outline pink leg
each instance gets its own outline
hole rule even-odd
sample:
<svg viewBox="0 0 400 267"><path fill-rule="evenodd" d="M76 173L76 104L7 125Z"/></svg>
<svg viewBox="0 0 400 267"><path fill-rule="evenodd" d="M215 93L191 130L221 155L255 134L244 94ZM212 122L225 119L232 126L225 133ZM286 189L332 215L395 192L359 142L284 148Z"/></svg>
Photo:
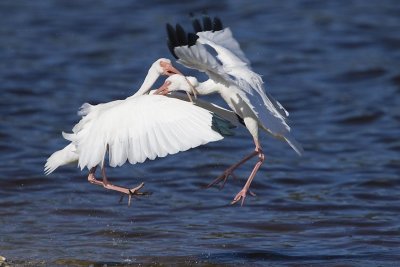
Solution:
<svg viewBox="0 0 400 267"><path fill-rule="evenodd" d="M88 181L93 184L103 186L103 182L100 181L95 178L95 172L97 167L92 167L94 168L90 169L88 177Z"/></svg>
<svg viewBox="0 0 400 267"><path fill-rule="evenodd" d="M242 160L235 164L231 166L227 169L219 176L206 187L209 188L212 186L217 185L222 182L221 186L220 184L220 188L221 190L224 186L226 182L228 177L231 175L234 177L233 171L246 162L255 156L259 154L257 151L255 151L253 152L242 159Z"/></svg>
<svg viewBox="0 0 400 267"><path fill-rule="evenodd" d="M237 194L231 204L234 204L241 200L242 207L247 193L249 190L251 184L258 170L264 161L265 160L265 156L264 153L263 153L258 141L256 141L256 151L259 156L259 160L258 161L254 167L242 190Z"/></svg>
<svg viewBox="0 0 400 267"><path fill-rule="evenodd" d="M131 189L114 185L108 182L105 171L105 167L103 165L102 171L103 181L100 181L96 179L94 174L96 170L96 166L92 168L89 173L88 180L90 183L102 186L107 189L116 191L120 192L129 196L128 205L130 205L132 195L146 195L150 193L146 192L138 192L140 189L144 187L144 183L142 183L136 187Z"/></svg>

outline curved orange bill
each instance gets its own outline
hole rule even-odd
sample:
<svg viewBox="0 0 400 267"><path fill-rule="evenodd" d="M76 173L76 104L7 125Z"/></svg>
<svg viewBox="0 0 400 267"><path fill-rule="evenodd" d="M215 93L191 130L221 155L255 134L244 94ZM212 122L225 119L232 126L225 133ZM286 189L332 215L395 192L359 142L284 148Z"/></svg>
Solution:
<svg viewBox="0 0 400 267"><path fill-rule="evenodd" d="M183 75L183 74L169 63L165 63L163 67L164 69L164 74L170 76L176 74L178 74Z"/></svg>
<svg viewBox="0 0 400 267"><path fill-rule="evenodd" d="M173 66L171 65L173 64L169 64L165 66L166 72L167 75L170 76L176 74L184 75L181 73L183 72L181 72L178 70Z"/></svg>

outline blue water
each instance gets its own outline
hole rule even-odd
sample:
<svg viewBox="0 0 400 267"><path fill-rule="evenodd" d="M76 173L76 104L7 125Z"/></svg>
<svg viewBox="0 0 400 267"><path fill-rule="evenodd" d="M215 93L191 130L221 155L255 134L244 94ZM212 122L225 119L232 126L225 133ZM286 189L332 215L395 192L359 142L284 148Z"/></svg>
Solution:
<svg viewBox="0 0 400 267"><path fill-rule="evenodd" d="M399 1L210 1L45 1L0 1L0 89L0 256L5 256L10 265L37 266L142 265L190 265L217 266L221 265L286 266L395 266L400 260L400 15ZM248 197L243 207L228 204L244 184L254 161L237 170L238 180L230 179L223 190L202 188L227 167L253 150L253 143L246 129L240 127L233 137L166 158L108 170L109 178L118 185L134 186L143 181L152 195L134 201L130 207L119 201L119 195L88 183L86 170L82 172L74 166L64 166L48 177L43 175L43 165L50 154L66 145L60 131L68 131L79 119L75 112L83 102L96 103L122 99L134 93L141 83L151 63L159 57L171 57L166 45L165 22L181 23L189 29L187 12L203 10L219 16L233 31L256 71L263 75L267 88L290 112L290 122L296 136L305 148L304 157L298 157L289 146L266 135L261 139L267 158L251 187L257 197ZM207 99L221 103L218 95ZM198 75L177 65L185 73Z"/></svg>

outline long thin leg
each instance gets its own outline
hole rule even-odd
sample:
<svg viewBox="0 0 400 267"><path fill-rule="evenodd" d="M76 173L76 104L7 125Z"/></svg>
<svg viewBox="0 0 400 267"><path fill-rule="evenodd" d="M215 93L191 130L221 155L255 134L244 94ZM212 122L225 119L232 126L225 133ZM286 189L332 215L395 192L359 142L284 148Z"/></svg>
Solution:
<svg viewBox="0 0 400 267"><path fill-rule="evenodd" d="M123 187L117 186L110 183L109 182L106 176L105 169L103 165L102 171L102 175L103 181L100 181L95 178L95 175L96 167L94 167L89 171L88 180L91 183L97 185L102 186L107 189L120 192L129 196L128 205L130 205L132 195L146 195L150 193L146 192L139 192L140 189L144 187L144 183L142 182L141 184L134 188L130 189Z"/></svg>
<svg viewBox="0 0 400 267"><path fill-rule="evenodd" d="M108 189L120 192L125 194L130 195L130 189L123 187L117 186L110 183L109 182L106 176L105 170L105 166L103 164L102 170L103 186Z"/></svg>
<svg viewBox="0 0 400 267"><path fill-rule="evenodd" d="M103 186L103 182L100 181L95 178L95 172L97 167L94 167L90 169L88 177L88 181L93 184Z"/></svg>
<svg viewBox="0 0 400 267"><path fill-rule="evenodd" d="M209 184L208 183L207 188L209 188L222 182L221 186L220 184L220 188L221 190L224 186L226 182L228 177L231 175L235 177L233 173L233 171L246 162L255 156L259 154L257 151L255 151L248 155L238 162L234 164L227 169L219 176Z"/></svg>
<svg viewBox="0 0 400 267"><path fill-rule="evenodd" d="M264 161L265 160L265 156L262 150L258 140L255 140L256 147L256 151L259 157L259 159L257 163L255 165L252 171L243 188L235 197L231 204L234 204L241 200L241 205L243 205L246 195L249 190L251 184L257 172Z"/></svg>

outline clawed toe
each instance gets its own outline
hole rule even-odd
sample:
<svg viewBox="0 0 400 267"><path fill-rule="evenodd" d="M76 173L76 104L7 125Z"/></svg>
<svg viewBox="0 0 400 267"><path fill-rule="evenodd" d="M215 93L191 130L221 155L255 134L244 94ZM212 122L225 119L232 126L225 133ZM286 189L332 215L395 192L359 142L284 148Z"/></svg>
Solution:
<svg viewBox="0 0 400 267"><path fill-rule="evenodd" d="M151 192L139 192L140 189L144 187L144 183L142 182L140 185L134 188L130 189L128 189L128 194L127 192L128 198L128 206L130 206L132 197L139 196L151 195L153 193ZM122 195L119 202L120 203L122 202L124 195Z"/></svg>
<svg viewBox="0 0 400 267"><path fill-rule="evenodd" d="M235 204L241 200L241 206L243 206L245 198L246 198L247 191L243 189L235 196L235 197L231 203L231 205Z"/></svg>
<svg viewBox="0 0 400 267"><path fill-rule="evenodd" d="M216 179L206 186L206 188L209 188L213 186L218 186L220 191L221 190L224 188L224 187L226 183L228 178L230 175L235 179L237 179L237 177L238 176L234 175L233 171L227 170L225 172L216 178Z"/></svg>
<svg viewBox="0 0 400 267"><path fill-rule="evenodd" d="M241 200L241 206L243 206L245 198L246 198L247 192L252 196L255 197L256 195L256 194L249 190L248 191L244 189L242 189L235 197L231 203L232 205L235 204Z"/></svg>
<svg viewBox="0 0 400 267"><path fill-rule="evenodd" d="M241 200L242 200L241 202L241 206L243 206L244 202L246 196L239 195L241 196L236 196L232 202L231 201L231 205L234 205L235 204Z"/></svg>
<svg viewBox="0 0 400 267"><path fill-rule="evenodd" d="M220 190L223 189L224 186L228 177L228 176L223 174L223 175L220 176L216 178L216 179L206 186L206 188L209 188L213 186L218 186ZM222 183L222 184L219 183L223 182Z"/></svg>

